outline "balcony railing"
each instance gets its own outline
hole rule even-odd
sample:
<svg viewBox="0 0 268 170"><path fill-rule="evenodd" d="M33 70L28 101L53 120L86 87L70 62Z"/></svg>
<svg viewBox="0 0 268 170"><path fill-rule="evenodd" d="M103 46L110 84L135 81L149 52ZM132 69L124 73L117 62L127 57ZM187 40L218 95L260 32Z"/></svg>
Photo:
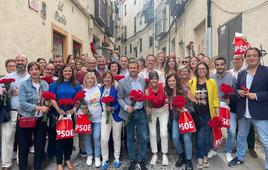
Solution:
<svg viewBox="0 0 268 170"><path fill-rule="evenodd" d="M183 13L185 5L186 5L189 0L171 0L169 1L170 11L170 15L173 16L179 16Z"/></svg>

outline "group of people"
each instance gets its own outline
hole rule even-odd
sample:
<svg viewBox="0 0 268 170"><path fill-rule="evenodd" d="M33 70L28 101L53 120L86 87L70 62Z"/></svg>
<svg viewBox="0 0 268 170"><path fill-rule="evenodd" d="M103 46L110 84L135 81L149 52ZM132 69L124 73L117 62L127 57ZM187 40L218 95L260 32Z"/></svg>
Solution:
<svg viewBox="0 0 268 170"><path fill-rule="evenodd" d="M170 136L179 157L174 166L179 167L185 166L187 170L195 169L192 162L193 147L195 147L197 160L196 168L209 168L209 159L218 151L213 148L212 141L213 137L211 129L208 124L209 120L219 114L220 102L226 102L230 108L230 126L224 150L229 167L234 167L244 162L246 149L247 137L252 135L251 142L255 140L254 127L257 131L265 150L265 169L268 169L268 117L265 112L268 108L268 67L260 64L261 52L256 48L249 48L244 55L233 56L233 69L227 70L228 64L225 58L219 57L212 62L209 57L202 54L195 56L181 58L177 57L172 53L168 55L161 51L155 56L149 53L145 59L141 58L135 59L124 56L119 56L114 52L108 60L103 56L89 57L85 54L76 59L73 55L69 55L65 63L62 56L56 55L48 61L39 57L37 61L29 62L25 54L19 54L13 59L7 60L5 64L8 73L4 78L15 78L7 90L2 84L0 91L1 96L8 90L10 105L7 109L11 119L2 122L1 126L2 144L2 168L6 170L12 166L13 151L18 153L19 170L27 170L29 148L34 147L34 161L33 166L35 170L40 170L42 162L46 156L50 159L55 159L57 164L56 169L63 170L65 165L71 170L75 169L70 159L74 148L73 138L56 140L56 126L59 117L71 115L72 122L75 126L77 116L82 112L92 117L92 132L88 134L79 134L79 152L81 156L87 156L86 164L91 167L94 161L95 167L105 170L112 166L117 169L121 166L120 155L125 142L130 162L128 169L133 170L138 166L143 170L147 170L146 162L148 147L152 152L149 164L153 166L157 164L160 147L162 154L162 166L169 165L168 153ZM186 100L185 108L198 119L196 125L197 129L195 133L180 133L180 128L178 124L178 119L181 110L172 105L173 99L179 95L184 96ZM65 107L58 102L62 99L72 98L82 90L85 92L85 109L76 104ZM133 89L157 99L150 102L144 101L133 102L129 96ZM228 98L222 98L223 94L220 89L222 83L232 86L236 91ZM44 91L52 92L57 97L50 100L50 106L40 102ZM35 116L35 126L26 128L22 124L22 119ZM102 97L112 96L114 100L110 106L102 101ZM42 77L51 77L54 81L49 83L43 80ZM253 143L253 148L249 148L252 155L257 157ZM46 138L48 136L48 146L45 152ZM109 158L109 152L113 152L114 158ZM236 157L232 156L232 150L236 150ZM121 76L121 80L116 79L116 77ZM112 114L106 114L107 110ZM195 140L195 146L191 140Z"/></svg>

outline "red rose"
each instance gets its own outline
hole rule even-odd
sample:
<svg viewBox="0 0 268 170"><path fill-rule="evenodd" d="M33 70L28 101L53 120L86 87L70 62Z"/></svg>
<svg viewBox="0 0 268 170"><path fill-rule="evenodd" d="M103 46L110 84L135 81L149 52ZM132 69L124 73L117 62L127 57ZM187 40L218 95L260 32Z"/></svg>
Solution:
<svg viewBox="0 0 268 170"><path fill-rule="evenodd" d="M242 86L241 84L240 89L247 91L248 91L250 90L243 85Z"/></svg>
<svg viewBox="0 0 268 170"><path fill-rule="evenodd" d="M49 84L50 84L55 81L54 80L52 77L48 76L43 76L45 77L40 78L45 81Z"/></svg>
<svg viewBox="0 0 268 170"><path fill-rule="evenodd" d="M105 96L107 97L103 97L101 98L101 102L102 102L108 105L114 102L114 100L113 96Z"/></svg>
<svg viewBox="0 0 268 170"><path fill-rule="evenodd" d="M73 105L73 100L70 98L64 98L59 100L58 101L59 105L67 107Z"/></svg>
<svg viewBox="0 0 268 170"><path fill-rule="evenodd" d="M114 75L114 79L117 81L118 81L125 78L125 76L116 75L115 77Z"/></svg>
<svg viewBox="0 0 268 170"><path fill-rule="evenodd" d="M222 83L220 88L223 94L224 93L225 95L229 95L235 92L234 91L234 90L230 85Z"/></svg>
<svg viewBox="0 0 268 170"><path fill-rule="evenodd" d="M186 103L186 100L184 96L179 95L179 96L174 97L172 104L173 106L179 109L182 109Z"/></svg>
<svg viewBox="0 0 268 170"><path fill-rule="evenodd" d="M149 78L145 78L145 83L149 84L147 83L149 83Z"/></svg>
<svg viewBox="0 0 268 170"><path fill-rule="evenodd" d="M223 126L222 123L222 118L219 116L215 116L209 120L208 125L212 128L221 128Z"/></svg>
<svg viewBox="0 0 268 170"><path fill-rule="evenodd" d="M54 93L46 91L42 92L42 97L46 100L56 100L56 95Z"/></svg>
<svg viewBox="0 0 268 170"><path fill-rule="evenodd" d="M83 91L76 92L78 93L74 96L73 101L74 103L78 103L76 102L83 100L85 97L85 91L81 90Z"/></svg>
<svg viewBox="0 0 268 170"><path fill-rule="evenodd" d="M11 83L17 81L13 78L2 78L4 79L0 79L0 84L6 84Z"/></svg>
<svg viewBox="0 0 268 170"><path fill-rule="evenodd" d="M140 102L144 100L144 96L142 91L140 90L132 90L129 95L130 100L133 102L138 102L136 101Z"/></svg>

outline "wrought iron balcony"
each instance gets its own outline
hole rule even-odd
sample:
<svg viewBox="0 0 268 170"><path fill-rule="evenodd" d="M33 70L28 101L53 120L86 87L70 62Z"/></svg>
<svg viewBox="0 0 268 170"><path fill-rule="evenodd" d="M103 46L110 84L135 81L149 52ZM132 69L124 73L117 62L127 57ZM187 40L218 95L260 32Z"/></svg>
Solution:
<svg viewBox="0 0 268 170"><path fill-rule="evenodd" d="M183 13L185 5L186 5L189 0L171 0L169 1L170 11L170 15L173 16L179 16Z"/></svg>
<svg viewBox="0 0 268 170"><path fill-rule="evenodd" d="M107 4L106 0L95 0L95 16L96 20L100 26L105 27L108 25L107 22L107 18L108 14L107 16L108 2Z"/></svg>

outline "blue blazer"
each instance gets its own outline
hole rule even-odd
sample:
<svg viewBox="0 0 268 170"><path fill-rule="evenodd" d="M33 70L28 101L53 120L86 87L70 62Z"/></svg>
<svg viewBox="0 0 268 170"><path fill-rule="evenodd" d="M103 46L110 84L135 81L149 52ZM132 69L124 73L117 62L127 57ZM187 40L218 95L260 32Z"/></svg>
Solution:
<svg viewBox="0 0 268 170"><path fill-rule="evenodd" d="M114 98L114 104L113 106L115 110L114 111L112 114L113 118L116 122L119 122L123 120L123 118L122 120L119 116L120 109L120 105L118 104L117 97L117 90L113 84L110 89L110 94L108 94ZM101 93L101 97L104 91L104 87L103 85L100 89Z"/></svg>
<svg viewBox="0 0 268 170"><path fill-rule="evenodd" d="M248 105L250 114L253 120L268 120L268 71L268 67L260 65L259 65L253 79L249 92L256 93L257 97L257 100L248 100ZM240 119L244 116L246 108L246 99L247 98L238 96L237 104L236 108L237 114L238 119ZM245 86L246 84L246 79L247 71L243 69L238 75L236 87L237 90L239 90L241 86Z"/></svg>

